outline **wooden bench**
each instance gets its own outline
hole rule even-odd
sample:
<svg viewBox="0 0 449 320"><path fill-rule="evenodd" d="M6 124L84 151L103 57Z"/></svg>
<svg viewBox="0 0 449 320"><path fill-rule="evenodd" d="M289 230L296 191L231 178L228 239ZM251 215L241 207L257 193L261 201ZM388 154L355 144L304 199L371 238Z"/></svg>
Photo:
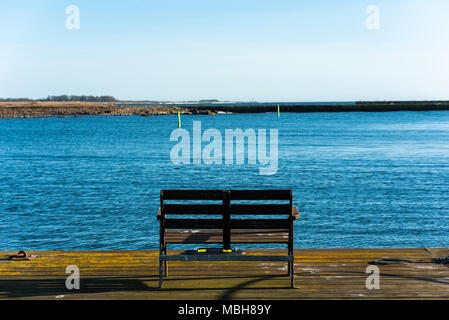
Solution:
<svg viewBox="0 0 449 320"><path fill-rule="evenodd" d="M291 287L294 287L294 260L293 251L294 247L293 226L293 221L300 217L297 208L292 206L292 190L288 189L280 190L160 190L160 208L157 214L157 218L160 222L159 287L162 287L163 268L164 276L168 275L168 261L288 261L288 274L291 280ZM225 253L231 249L231 244L245 244L285 244L287 248L287 255L253 255ZM224 252L223 254L193 254L167 255L167 244L221 244ZM258 218L241 218L242 215L256 216ZM272 214L277 219L265 217ZM254 200L259 200L258 203L247 203ZM200 219L196 216L207 216ZM181 216L182 218L172 216L174 215ZM214 214L216 218L211 218ZM264 203L260 203L261 199Z"/></svg>

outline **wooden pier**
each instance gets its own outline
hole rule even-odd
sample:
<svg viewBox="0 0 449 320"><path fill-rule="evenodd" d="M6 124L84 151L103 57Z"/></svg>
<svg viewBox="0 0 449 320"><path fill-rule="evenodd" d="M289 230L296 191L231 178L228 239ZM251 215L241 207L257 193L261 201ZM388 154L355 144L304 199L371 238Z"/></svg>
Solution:
<svg viewBox="0 0 449 320"><path fill-rule="evenodd" d="M298 249L294 252L296 289L290 289L286 262L169 262L169 275L164 281L164 287L158 290L158 251L41 251L30 252L37 257L30 260L7 260L8 256L17 252L0 252L0 299L7 299L449 299L449 266L432 262L432 259L449 256L449 248L415 248L411 249ZM417 262L378 266L380 270L380 289L368 290L366 284L368 262L383 258L405 259ZM67 290L65 284L67 276L66 268L72 264L80 269L80 290ZM252 254L283 254L285 250L246 250Z"/></svg>

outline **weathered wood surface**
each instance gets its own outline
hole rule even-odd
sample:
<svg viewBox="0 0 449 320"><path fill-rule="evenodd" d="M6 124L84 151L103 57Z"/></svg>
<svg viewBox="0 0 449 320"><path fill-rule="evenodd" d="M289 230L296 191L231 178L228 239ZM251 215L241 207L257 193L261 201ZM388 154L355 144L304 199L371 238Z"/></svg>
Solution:
<svg viewBox="0 0 449 320"><path fill-rule="evenodd" d="M8 261L7 256L17 252L0 252L0 298L47 299L449 299L449 266L433 263L431 259L449 255L449 248L418 248L414 249L307 249L295 250L296 289L290 289L286 262L169 262L169 276L164 281L164 287L158 290L158 251L41 251L31 252L39 257L28 261ZM380 290L368 290L364 284L369 274L365 273L368 262L380 258L398 258L422 262L418 263L380 266ZM69 290L65 289L66 269L70 265L79 266L81 278L81 290ZM252 254L284 254L286 250L246 250ZM173 250L172 254L181 252Z"/></svg>
<svg viewBox="0 0 449 320"><path fill-rule="evenodd" d="M231 243L288 243L288 230L282 229L232 229L230 235ZM167 243L194 243L198 244L203 243L213 243L218 244L223 243L223 230L174 230L167 230L165 237Z"/></svg>

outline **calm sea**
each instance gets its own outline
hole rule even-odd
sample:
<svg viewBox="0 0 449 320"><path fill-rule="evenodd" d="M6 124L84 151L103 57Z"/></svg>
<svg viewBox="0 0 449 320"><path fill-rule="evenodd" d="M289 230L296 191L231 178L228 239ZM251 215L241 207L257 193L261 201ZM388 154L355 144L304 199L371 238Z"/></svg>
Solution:
<svg viewBox="0 0 449 320"><path fill-rule="evenodd" d="M211 116L182 116L182 126L191 132L193 120L201 120L203 129L215 128L224 133L225 129L243 128L266 129L275 128L279 129L279 171L271 176L259 175L259 165L173 165L168 157L174 143L169 140L171 131L177 127L177 116L132 117L93 117L26 119L0 119L0 250L89 249L156 249L158 245L158 224L155 216L159 205L159 190L163 188L293 188L295 204L300 210L301 218L295 225L295 246L299 248L402 247L441 247L449 245L449 111L434 112L343 113L284 114L278 119L275 114L231 114Z"/></svg>

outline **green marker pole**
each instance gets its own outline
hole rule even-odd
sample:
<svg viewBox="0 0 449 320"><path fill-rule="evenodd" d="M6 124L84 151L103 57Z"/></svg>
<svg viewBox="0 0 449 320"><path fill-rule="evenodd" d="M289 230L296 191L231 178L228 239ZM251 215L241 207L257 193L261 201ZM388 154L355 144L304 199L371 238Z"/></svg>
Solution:
<svg viewBox="0 0 449 320"><path fill-rule="evenodd" d="M280 115L280 108L278 104L277 106L277 116L279 119Z"/></svg>
<svg viewBox="0 0 449 320"><path fill-rule="evenodd" d="M178 128L181 128L181 122L180 113L178 110Z"/></svg>

